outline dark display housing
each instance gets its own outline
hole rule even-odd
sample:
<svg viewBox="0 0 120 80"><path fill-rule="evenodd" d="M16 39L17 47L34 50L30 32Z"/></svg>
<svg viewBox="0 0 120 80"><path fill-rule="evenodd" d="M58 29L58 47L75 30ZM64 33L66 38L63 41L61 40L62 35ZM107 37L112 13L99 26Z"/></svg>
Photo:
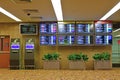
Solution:
<svg viewBox="0 0 120 80"><path fill-rule="evenodd" d="M76 40L77 38L77 44L80 45L93 45L93 36L89 35L77 35L76 38L77 36Z"/></svg>
<svg viewBox="0 0 120 80"><path fill-rule="evenodd" d="M59 23L58 21L58 34L70 34L73 33L71 34L75 33L75 23Z"/></svg>
<svg viewBox="0 0 120 80"><path fill-rule="evenodd" d="M39 32L42 33L47 34L51 34L56 33L57 29L57 23L40 23Z"/></svg>
<svg viewBox="0 0 120 80"><path fill-rule="evenodd" d="M93 24L89 23L78 23L76 24L77 30L76 28L77 33L93 33Z"/></svg>
<svg viewBox="0 0 120 80"><path fill-rule="evenodd" d="M98 45L112 45L112 35L96 35L95 38L95 44Z"/></svg>
<svg viewBox="0 0 120 80"><path fill-rule="evenodd" d="M56 45L56 36L54 35L49 36L51 35L41 35L40 38L40 45Z"/></svg>
<svg viewBox="0 0 120 80"><path fill-rule="evenodd" d="M95 24L95 32L98 33L112 33L112 23L109 21L110 22L106 21L96 21Z"/></svg>
<svg viewBox="0 0 120 80"><path fill-rule="evenodd" d="M37 35L38 31L37 32L38 28L37 24L26 23L22 23L21 25L20 23L20 33L24 35Z"/></svg>
<svg viewBox="0 0 120 80"><path fill-rule="evenodd" d="M73 35L59 35L58 38L58 45L74 45L75 43L75 36Z"/></svg>

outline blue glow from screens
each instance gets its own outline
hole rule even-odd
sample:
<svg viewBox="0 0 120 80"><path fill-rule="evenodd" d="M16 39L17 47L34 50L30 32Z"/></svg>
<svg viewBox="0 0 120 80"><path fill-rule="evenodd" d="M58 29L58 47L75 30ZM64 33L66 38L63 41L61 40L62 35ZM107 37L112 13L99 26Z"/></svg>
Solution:
<svg viewBox="0 0 120 80"><path fill-rule="evenodd" d="M66 32L70 33L74 33L75 31L75 25L73 24L66 24L67 30L66 28Z"/></svg>
<svg viewBox="0 0 120 80"><path fill-rule="evenodd" d="M100 33L101 32L102 32L105 33L103 32L107 33L111 33L112 31L112 24L104 24L96 23L95 26L96 32Z"/></svg>
<svg viewBox="0 0 120 80"><path fill-rule="evenodd" d="M82 32L86 33L90 33L91 32L90 28L91 30L91 24L77 24L77 32L80 33L84 33Z"/></svg>
<svg viewBox="0 0 120 80"><path fill-rule="evenodd" d="M104 35L100 36L102 35L98 35L97 37L96 35L96 44L101 45L107 45L112 44L112 35L102 36Z"/></svg>
<svg viewBox="0 0 120 80"><path fill-rule="evenodd" d="M26 49L34 49L34 44L26 44Z"/></svg>
<svg viewBox="0 0 120 80"><path fill-rule="evenodd" d="M40 36L40 44L43 45L56 45L56 36Z"/></svg>
<svg viewBox="0 0 120 80"><path fill-rule="evenodd" d="M58 24L58 29L59 33L74 33L75 31L75 24Z"/></svg>
<svg viewBox="0 0 120 80"><path fill-rule="evenodd" d="M11 49L20 49L20 45L18 44L12 44L11 47Z"/></svg>
<svg viewBox="0 0 120 80"><path fill-rule="evenodd" d="M91 39L90 38L92 37L88 36L77 36L77 44L84 45L84 44L88 45L91 44Z"/></svg>
<svg viewBox="0 0 120 80"><path fill-rule="evenodd" d="M57 29L57 24L55 23L41 23L40 26L40 33L49 33L47 34L52 33L56 33Z"/></svg>
<svg viewBox="0 0 120 80"><path fill-rule="evenodd" d="M75 40L75 37L71 35L69 36L59 36L58 41L59 39L59 44L62 45L70 45L74 44Z"/></svg>

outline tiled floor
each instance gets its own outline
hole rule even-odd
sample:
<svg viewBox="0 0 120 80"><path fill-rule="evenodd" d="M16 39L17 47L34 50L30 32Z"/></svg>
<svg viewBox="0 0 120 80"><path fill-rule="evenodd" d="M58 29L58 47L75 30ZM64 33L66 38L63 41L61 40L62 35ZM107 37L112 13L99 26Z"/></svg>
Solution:
<svg viewBox="0 0 120 80"><path fill-rule="evenodd" d="M4 69L0 69L0 80L120 80L120 67L119 69L105 70L38 70L40 69L36 70L14 70Z"/></svg>

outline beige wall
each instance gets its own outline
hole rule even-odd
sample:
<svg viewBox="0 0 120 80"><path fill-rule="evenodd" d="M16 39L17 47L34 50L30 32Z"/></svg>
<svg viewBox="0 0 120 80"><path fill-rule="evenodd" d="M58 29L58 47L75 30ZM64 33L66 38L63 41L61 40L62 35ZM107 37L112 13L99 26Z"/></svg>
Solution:
<svg viewBox="0 0 120 80"><path fill-rule="evenodd" d="M24 62L23 58L24 60L24 51L25 53L24 48L25 38L34 38L35 40L35 62L36 68L42 68L43 66L42 56L47 53L54 52L58 52L61 56L61 69L68 69L68 62L67 57L69 54L82 52L88 55L89 57L89 59L87 63L86 61L87 67L87 69L93 69L93 62L92 55L99 52L103 52L105 51L111 53L112 53L112 49L111 46L40 46L39 43L39 35L29 36L31 35L25 36L26 35L21 35L19 32L19 24L17 23L0 23L0 35L10 35L10 38L20 38L21 42L21 55L23 56L22 58L21 56L22 66Z"/></svg>

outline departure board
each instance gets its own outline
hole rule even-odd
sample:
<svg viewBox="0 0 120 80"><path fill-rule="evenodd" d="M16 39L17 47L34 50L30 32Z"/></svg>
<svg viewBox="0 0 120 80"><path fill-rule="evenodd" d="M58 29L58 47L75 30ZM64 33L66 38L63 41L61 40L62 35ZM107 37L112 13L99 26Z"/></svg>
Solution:
<svg viewBox="0 0 120 80"><path fill-rule="evenodd" d="M35 24L20 24L20 32L21 34L30 35L36 35L38 31L37 32L38 28L37 30L37 25Z"/></svg>

